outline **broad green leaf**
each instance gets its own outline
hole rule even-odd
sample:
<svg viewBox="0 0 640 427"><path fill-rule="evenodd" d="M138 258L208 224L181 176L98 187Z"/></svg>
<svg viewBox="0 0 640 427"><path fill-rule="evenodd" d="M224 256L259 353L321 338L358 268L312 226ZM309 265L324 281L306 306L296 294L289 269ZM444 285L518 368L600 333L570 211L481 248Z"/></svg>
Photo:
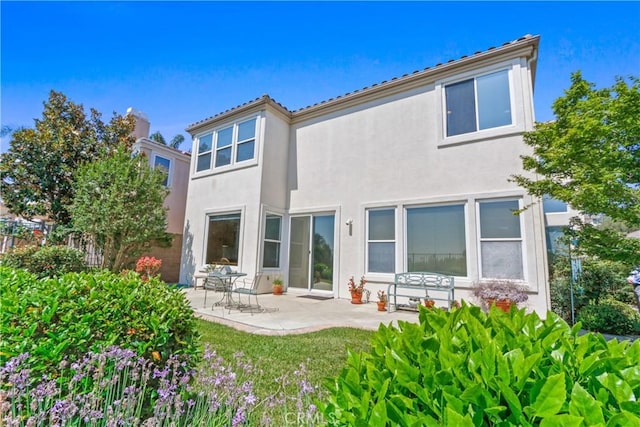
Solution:
<svg viewBox="0 0 640 427"><path fill-rule="evenodd" d="M464 416L447 406L446 411L446 421L445 426L466 427L474 427L474 425L471 418L468 414Z"/></svg>
<svg viewBox="0 0 640 427"><path fill-rule="evenodd" d="M565 377L564 373L554 375L549 376L542 387L540 392L532 404L536 416L542 418L548 417L557 414L566 400Z"/></svg>
<svg viewBox="0 0 640 427"><path fill-rule="evenodd" d="M582 417L566 414L562 414L558 415L554 415L543 419L540 424L540 427L579 427L583 425L583 419Z"/></svg>
<svg viewBox="0 0 640 427"><path fill-rule="evenodd" d="M592 396L579 384L575 382L571 394L571 400L569 404L569 413L572 415L583 417L586 424L589 425L604 425L604 418L601 404Z"/></svg>
<svg viewBox="0 0 640 427"><path fill-rule="evenodd" d="M616 400L617 402L632 401L636 400L633 391L629 385L622 378L618 377L615 373L610 373L606 372L596 377L598 381L610 391Z"/></svg>

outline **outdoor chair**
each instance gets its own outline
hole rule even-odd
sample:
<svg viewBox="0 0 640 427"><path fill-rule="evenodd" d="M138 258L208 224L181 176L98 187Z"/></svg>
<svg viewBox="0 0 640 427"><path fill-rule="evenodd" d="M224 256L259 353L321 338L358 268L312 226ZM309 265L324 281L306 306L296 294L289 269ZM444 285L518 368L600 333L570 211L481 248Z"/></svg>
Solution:
<svg viewBox="0 0 640 427"><path fill-rule="evenodd" d="M254 278L250 281L245 279L241 280L241 286L236 286L231 292L238 295L238 305L237 307L240 311L249 310L253 316L254 310L259 312L263 311L258 302L258 286L260 282L260 279L263 273L260 272L255 274ZM246 295L248 304L242 304L242 295ZM251 297L253 296L255 300L255 305L251 305Z"/></svg>
<svg viewBox="0 0 640 427"><path fill-rule="evenodd" d="M222 276L220 271L215 270L208 273L204 280L204 284L203 287L205 291L204 302L204 307L206 307L207 293L209 289L215 292L223 292L223 297L219 302L223 301L226 292L229 292L229 284L227 280Z"/></svg>

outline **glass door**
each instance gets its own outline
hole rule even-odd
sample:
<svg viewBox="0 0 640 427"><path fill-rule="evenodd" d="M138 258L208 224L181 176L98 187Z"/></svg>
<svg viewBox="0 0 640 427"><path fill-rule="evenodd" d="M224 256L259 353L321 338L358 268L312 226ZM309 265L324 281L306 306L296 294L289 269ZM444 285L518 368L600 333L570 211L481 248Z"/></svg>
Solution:
<svg viewBox="0 0 640 427"><path fill-rule="evenodd" d="M313 245L312 249L313 271L313 277L310 286L311 290L333 291L333 272L334 250L334 215L319 215L313 217Z"/></svg>
<svg viewBox="0 0 640 427"><path fill-rule="evenodd" d="M289 267L289 281L288 286L294 288L308 289L309 283L310 240L310 232L311 216L304 216L302 217L291 217L290 238Z"/></svg>
<svg viewBox="0 0 640 427"><path fill-rule="evenodd" d="M334 237L335 215L309 215L305 216L291 217L289 261L289 287L301 289L331 291L333 290Z"/></svg>

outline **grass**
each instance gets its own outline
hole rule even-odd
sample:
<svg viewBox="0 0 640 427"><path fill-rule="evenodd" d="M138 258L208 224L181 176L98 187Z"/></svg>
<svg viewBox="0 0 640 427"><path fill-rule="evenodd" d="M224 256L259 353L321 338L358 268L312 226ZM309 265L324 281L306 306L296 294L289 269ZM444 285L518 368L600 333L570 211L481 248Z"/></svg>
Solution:
<svg viewBox="0 0 640 427"><path fill-rule="evenodd" d="M264 396L272 391L274 380L285 375L291 375L303 362L306 367L308 382L319 386L327 378L336 376L346 364L347 349L356 352L369 350L371 337L376 332L353 328L332 328L312 333L297 335L272 336L256 335L238 331L227 326L198 319L198 330L202 336L202 344L208 343L210 347L226 360L232 360L235 353L242 352L262 374L256 380L256 394Z"/></svg>

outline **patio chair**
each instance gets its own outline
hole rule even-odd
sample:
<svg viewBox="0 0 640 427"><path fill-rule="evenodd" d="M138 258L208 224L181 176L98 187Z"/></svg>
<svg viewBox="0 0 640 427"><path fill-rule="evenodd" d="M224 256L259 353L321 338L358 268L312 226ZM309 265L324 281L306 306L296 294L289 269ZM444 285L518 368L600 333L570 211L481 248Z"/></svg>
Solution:
<svg viewBox="0 0 640 427"><path fill-rule="evenodd" d="M207 276L205 277L203 287L205 291L204 302L203 307L206 307L207 293L208 290L211 290L215 292L222 292L223 296L219 302L223 301L225 297L227 292L229 292L229 284L227 280L221 275L219 271L209 272ZM213 304L215 305L219 303Z"/></svg>
<svg viewBox="0 0 640 427"><path fill-rule="evenodd" d="M238 305L237 307L240 311L249 310L253 316L254 310L263 311L258 301L258 286L260 282L260 279L263 273L260 272L255 274L253 280L249 281L245 279L241 280L241 286L237 286L233 288L232 293L238 294ZM247 297L248 304L242 304L242 295L246 295ZM255 305L251 305L251 296L254 296L255 300Z"/></svg>

